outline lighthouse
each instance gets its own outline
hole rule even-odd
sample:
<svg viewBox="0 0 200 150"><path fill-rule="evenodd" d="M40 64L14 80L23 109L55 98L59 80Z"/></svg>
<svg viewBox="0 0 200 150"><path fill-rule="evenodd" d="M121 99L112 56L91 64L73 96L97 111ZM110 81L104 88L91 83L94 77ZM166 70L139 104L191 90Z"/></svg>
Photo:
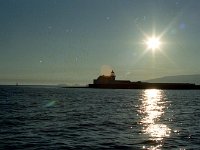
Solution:
<svg viewBox="0 0 200 150"><path fill-rule="evenodd" d="M112 80L115 80L116 75L115 74L113 70L112 71L110 76Z"/></svg>

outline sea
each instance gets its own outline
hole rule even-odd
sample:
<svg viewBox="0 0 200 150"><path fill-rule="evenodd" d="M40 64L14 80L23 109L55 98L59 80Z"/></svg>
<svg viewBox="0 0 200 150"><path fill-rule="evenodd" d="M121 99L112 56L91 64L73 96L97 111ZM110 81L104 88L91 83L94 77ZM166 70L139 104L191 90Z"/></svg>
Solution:
<svg viewBox="0 0 200 150"><path fill-rule="evenodd" d="M149 89L144 90L122 89L100 89L78 88L65 88L54 86L0 86L0 149L4 150L42 150L81 149L85 150L92 149L112 149L149 150L187 150L200 149L200 90L171 90Z"/></svg>

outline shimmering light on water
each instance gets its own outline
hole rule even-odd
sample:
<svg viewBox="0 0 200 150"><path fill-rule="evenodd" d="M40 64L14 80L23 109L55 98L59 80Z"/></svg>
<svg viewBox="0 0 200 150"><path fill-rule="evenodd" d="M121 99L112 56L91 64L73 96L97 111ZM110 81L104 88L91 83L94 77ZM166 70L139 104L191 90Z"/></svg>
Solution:
<svg viewBox="0 0 200 150"><path fill-rule="evenodd" d="M112 150L131 149L135 150L144 149L161 149L165 150L172 149L200 149L200 132L199 128L200 124L200 94L199 90L144 90L106 89L68 88L32 86L0 86L0 150L9 149L13 150L30 149L34 150L39 149L49 150L60 149L69 149L73 150L82 149L107 149Z"/></svg>
<svg viewBox="0 0 200 150"><path fill-rule="evenodd" d="M141 105L139 109L139 112L142 117L140 123L142 127L142 133L143 133L149 136L149 140L151 140L156 141L157 145L149 147L148 149L160 149L158 148L162 147L162 140L165 138L170 136L171 130L166 124L163 124L160 120L160 119L164 113L165 112L166 104L164 100L164 92L161 90L151 89L149 89L144 91L143 96L141 100Z"/></svg>

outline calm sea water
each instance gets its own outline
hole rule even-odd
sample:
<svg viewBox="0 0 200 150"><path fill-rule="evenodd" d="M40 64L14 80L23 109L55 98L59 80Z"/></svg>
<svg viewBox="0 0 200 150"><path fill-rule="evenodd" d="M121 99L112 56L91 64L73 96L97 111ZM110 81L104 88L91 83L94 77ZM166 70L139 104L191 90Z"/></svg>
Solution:
<svg viewBox="0 0 200 150"><path fill-rule="evenodd" d="M29 150L44 149L52 150L59 149L130 149L134 150L143 149L200 149L200 91L190 90L121 90L87 89L68 89L55 87L19 86L0 86L0 149L31 149Z"/></svg>

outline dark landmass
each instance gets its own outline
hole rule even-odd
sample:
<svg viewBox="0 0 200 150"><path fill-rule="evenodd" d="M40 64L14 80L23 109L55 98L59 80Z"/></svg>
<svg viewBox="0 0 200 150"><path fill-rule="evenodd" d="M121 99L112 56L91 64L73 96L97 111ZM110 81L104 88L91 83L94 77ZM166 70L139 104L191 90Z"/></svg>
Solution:
<svg viewBox="0 0 200 150"><path fill-rule="evenodd" d="M196 85L196 84L190 82L186 82L188 78L188 76L181 76L167 77L151 80L153 82L144 82L140 81L132 82L128 80L116 80L115 77L116 77L114 72L113 70L109 76L102 75L98 77L99 78L93 80L93 84L89 84L88 87L91 88L110 89L171 89L175 90L182 89L188 89L186 90L193 89L200 89L200 85ZM169 79L171 79L171 82L169 82ZM184 80L185 78L185 82L183 82L183 78ZM162 82L159 80L163 79ZM176 81L173 80L177 79L176 80ZM181 78L182 80L180 80Z"/></svg>
<svg viewBox="0 0 200 150"><path fill-rule="evenodd" d="M200 84L200 75L198 74L194 75L183 75L171 76L167 76L159 78L158 78L147 80L144 82L159 83L191 83Z"/></svg>

